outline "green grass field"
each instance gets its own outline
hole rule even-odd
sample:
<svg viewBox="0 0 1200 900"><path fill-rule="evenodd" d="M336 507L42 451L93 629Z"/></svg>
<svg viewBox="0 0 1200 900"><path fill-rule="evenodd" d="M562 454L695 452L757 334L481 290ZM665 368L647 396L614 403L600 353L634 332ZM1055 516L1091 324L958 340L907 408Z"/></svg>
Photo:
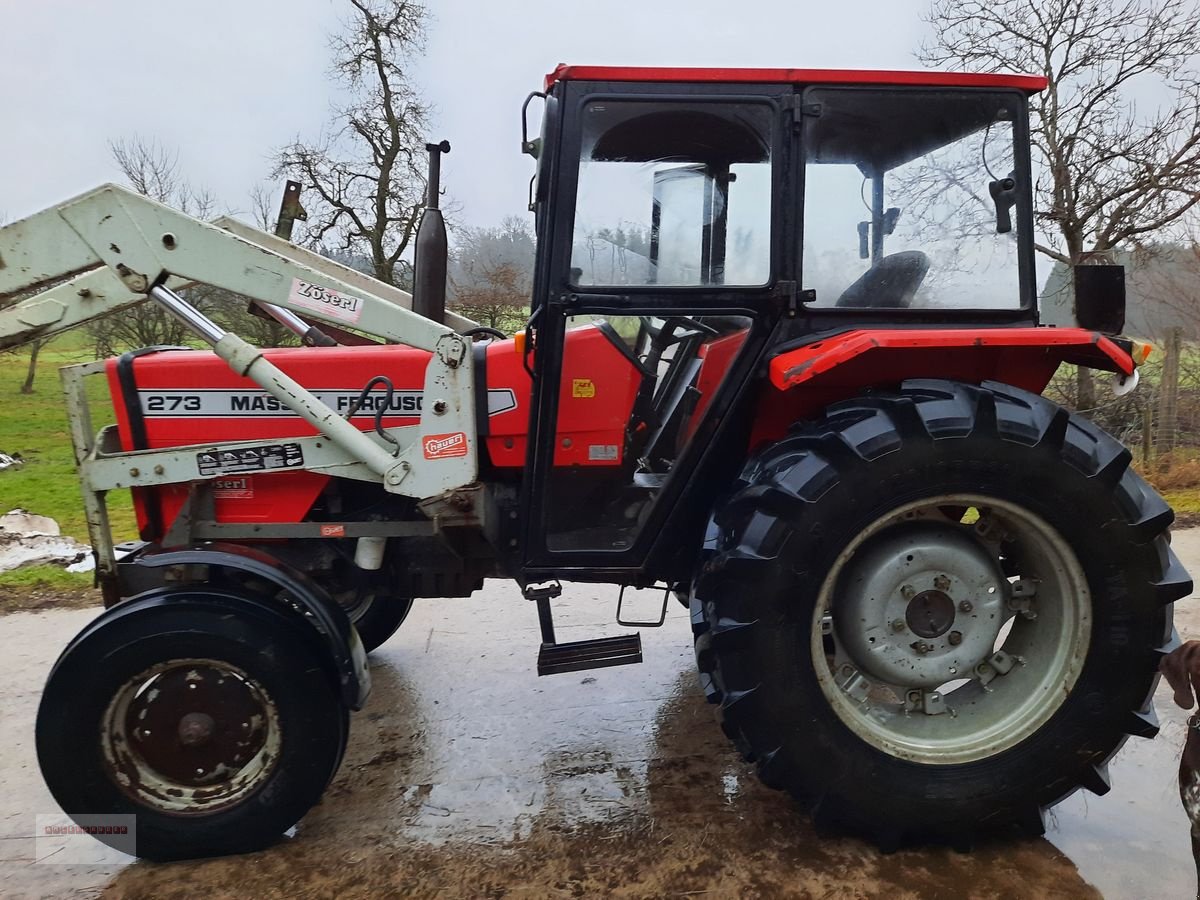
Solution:
<svg viewBox="0 0 1200 900"><path fill-rule="evenodd" d="M28 363L28 351L0 354L0 451L24 458L23 467L0 471L0 514L19 507L57 520L63 533L87 544L87 531L58 372L60 366L91 360L91 353L80 335L68 335L42 349L33 394L20 394ZM72 575L52 567L32 567L0 575L0 587L17 588L81 587L91 583L91 575ZM115 492L107 498L115 539L124 540L137 537L131 502L127 492ZM90 378L89 396L96 429L112 421L112 411L103 377Z"/></svg>
<svg viewBox="0 0 1200 900"><path fill-rule="evenodd" d="M76 474L58 368L66 364L89 361L90 353L76 342L53 343L42 351L33 393L28 395L18 393L26 372L28 354L23 352L0 355L0 450L10 455L21 454L25 464L18 469L0 471L0 514L17 507L58 520L64 534L86 542L87 534L78 478ZM119 540L137 536L128 493L120 492L108 497L114 532ZM96 429L114 420L103 376L90 378L89 397Z"/></svg>

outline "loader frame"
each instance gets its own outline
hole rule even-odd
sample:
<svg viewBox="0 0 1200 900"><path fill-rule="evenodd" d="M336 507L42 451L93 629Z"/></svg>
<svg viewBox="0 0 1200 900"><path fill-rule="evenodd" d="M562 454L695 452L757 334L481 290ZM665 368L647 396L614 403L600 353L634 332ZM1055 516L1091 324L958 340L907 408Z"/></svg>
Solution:
<svg viewBox="0 0 1200 900"><path fill-rule="evenodd" d="M386 491L426 501L474 483L479 466L474 403L475 382L470 340L454 330L476 324L450 312L444 325L411 311L412 296L282 240L227 218L209 225L116 185L107 185L0 230L0 299L19 298L0 314L0 348L53 335L152 298L184 322L239 374L246 376L319 431L314 436L289 439L307 471L382 484ZM175 292L198 282L246 295L298 332L315 322L432 352L423 390L436 401L425 405L419 425L386 429L387 436L364 434L262 356L262 352L209 320ZM64 367L61 378L99 582L115 586L117 552L110 529L105 496L109 490L184 483L202 484L229 473L219 466L201 469L199 455L236 453L263 445L261 440L175 447L168 450L122 449L115 426L94 430L86 394L85 380L106 370L103 362ZM204 532L201 492L192 491L196 502L169 536L180 545L204 538L240 538L236 526ZM347 525L335 536L433 533L433 522ZM314 524L302 524L286 534L287 526L257 526L254 537L331 537ZM449 437L456 445L450 456L430 450Z"/></svg>

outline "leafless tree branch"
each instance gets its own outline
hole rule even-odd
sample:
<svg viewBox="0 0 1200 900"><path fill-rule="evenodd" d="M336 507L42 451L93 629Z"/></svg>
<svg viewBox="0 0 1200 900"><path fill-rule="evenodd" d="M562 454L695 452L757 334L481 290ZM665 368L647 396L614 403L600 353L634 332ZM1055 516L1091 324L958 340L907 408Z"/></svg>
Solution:
<svg viewBox="0 0 1200 900"><path fill-rule="evenodd" d="M333 245L341 253L366 257L376 278L392 284L402 280L407 269L401 260L411 243L425 200L423 148L430 113L409 78L409 62L424 49L427 10L414 0L349 0L352 12L339 33L331 37L332 75L344 85L351 99L335 112L326 135L316 140L297 139L275 153L275 174L295 177L314 192L319 201L310 205L306 234L309 243Z"/></svg>

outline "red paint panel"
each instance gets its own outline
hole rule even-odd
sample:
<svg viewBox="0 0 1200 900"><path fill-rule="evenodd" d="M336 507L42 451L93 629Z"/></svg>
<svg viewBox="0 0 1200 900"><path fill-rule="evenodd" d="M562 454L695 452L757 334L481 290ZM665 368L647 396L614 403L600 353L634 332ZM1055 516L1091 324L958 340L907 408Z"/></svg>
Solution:
<svg viewBox="0 0 1200 900"><path fill-rule="evenodd" d="M555 466L619 466L623 458L626 430L641 377L630 361L594 326L586 325L566 331L554 461ZM488 389L512 388L518 399L516 409L490 417L486 445L492 464L502 467L524 467L529 423L530 380L512 340L494 342L488 349Z"/></svg>
<svg viewBox="0 0 1200 900"><path fill-rule="evenodd" d="M997 328L989 329L857 330L782 353L771 361L769 371L770 386L761 395L750 447L782 437L794 422L817 415L830 404L858 395L868 387L894 385L909 378L936 378L973 383L994 380L1040 394L1061 363L1068 362L1129 375L1134 370L1132 359L1112 340L1098 333L1072 328Z"/></svg>
<svg viewBox="0 0 1200 900"><path fill-rule="evenodd" d="M162 410L148 411L145 420L149 450L176 446L259 439L268 442L317 434L309 424L284 410L271 411L270 402L253 381L237 375L213 353L198 351L167 351L135 359L134 376L145 408L151 394L164 397ZM373 376L383 374L391 378L397 391L421 392L429 352L406 347L377 345L359 347L270 349L263 355L309 389L356 393ZM230 493L215 498L216 519L225 523L282 522L302 521L326 484L329 476L300 472L253 472L253 493L236 496ZM147 527L146 503L158 502L165 527L172 522L188 496L186 484L133 491L139 527ZM256 409L244 409L229 415L203 415L201 410L188 411L189 398L172 409L175 397L197 398L197 404L229 403L224 392L240 392L239 399L254 393ZM108 360L107 371L122 448L132 448L129 417L122 401L115 360ZM419 412L384 416L385 426L417 424ZM374 428L371 418L355 419L363 430Z"/></svg>
<svg viewBox="0 0 1200 900"><path fill-rule="evenodd" d="M705 83L742 83L844 84L890 86L1015 88L1030 93L1041 92L1048 83L1043 76L929 71L861 70L770 68L613 67L603 66L582 66L561 64L544 78L546 91L559 81L585 81Z"/></svg>
<svg viewBox="0 0 1200 900"><path fill-rule="evenodd" d="M237 375L213 353L198 351L167 351L138 358L133 363L150 449L261 439L267 443L317 434L311 426L274 402L250 380ZM568 331L555 465L617 466L622 462L626 429L641 374L595 327L586 326ZM394 344L353 347L270 349L264 356L341 412L371 378L383 374L392 380L398 397L413 406L383 417L386 428L418 424L417 394L421 393L430 353ZM529 417L530 381L511 340L492 342L488 348L488 385L499 412L490 417L490 433L483 446L496 466L523 468ZM328 476L305 472L252 472L252 489L220 491L215 499L217 521L232 523L303 521L328 480ZM140 528L148 526L147 504L157 503L165 526L172 522L187 499L186 484L132 491ZM107 372L122 448L132 449L130 418L122 400L115 359L108 362ZM461 444L434 447L432 454L449 455L466 452ZM364 431L374 428L373 417L361 416L353 420ZM383 394L376 390L369 396L381 403Z"/></svg>
<svg viewBox="0 0 1200 900"><path fill-rule="evenodd" d="M940 377L940 366L954 351L969 350L979 365L990 368L1001 351L1019 351L1014 359L1028 365L1039 359L1053 362L1055 368L1061 361L1073 362L1104 370L1132 374L1133 360L1110 339L1098 333L1075 328L1029 328L888 330L855 331L803 346L776 356L770 363L770 379L781 390L821 378L832 385L849 381L861 384L862 371L877 369L880 358L886 356L889 367L895 365L901 354L914 359ZM1018 386L1022 373L1017 365L1005 380ZM853 362L854 369L844 368ZM1044 384L1032 389L1040 391ZM886 374L886 368L876 374Z"/></svg>
<svg viewBox="0 0 1200 900"><path fill-rule="evenodd" d="M697 354L703 361L701 368L696 380L696 387L701 395L687 425L685 437L689 441L702 420L726 373L732 365L750 330L744 329L711 341L701 346Z"/></svg>

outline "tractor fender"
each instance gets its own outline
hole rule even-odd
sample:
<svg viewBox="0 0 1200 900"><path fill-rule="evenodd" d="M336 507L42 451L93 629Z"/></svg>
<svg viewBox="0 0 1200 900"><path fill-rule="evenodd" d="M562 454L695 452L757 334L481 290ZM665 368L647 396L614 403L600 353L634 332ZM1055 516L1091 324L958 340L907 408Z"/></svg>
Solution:
<svg viewBox="0 0 1200 900"><path fill-rule="evenodd" d="M1023 327L992 327L986 328L861 329L810 337L802 344L785 346L768 361L767 374L749 440L751 449L782 438L795 422L821 415L828 406L876 388L897 386L906 379L935 378L973 384L995 381L1040 395L1062 362L1114 372L1127 377L1135 373L1135 341L1077 328Z"/></svg>
<svg viewBox="0 0 1200 900"><path fill-rule="evenodd" d="M370 691L370 679L365 648L344 611L321 586L304 574L259 549L229 543L211 543L200 547L146 551L123 560L121 564L154 569L175 566L201 565L214 569L251 575L274 584L283 596L216 590L220 595L233 596L246 605L286 619L313 633L328 652L343 702L356 711L361 709ZM122 602L109 611L113 614L154 591L149 591Z"/></svg>
<svg viewBox="0 0 1200 900"><path fill-rule="evenodd" d="M1040 393L1062 362L1130 375L1136 366L1129 350L1122 346L1131 342L1078 328L1017 327L966 329L887 329L855 330L819 339L777 354L769 363L770 382L781 391L804 384L832 386L862 387L891 383L914 377L936 377L962 381L995 380Z"/></svg>

